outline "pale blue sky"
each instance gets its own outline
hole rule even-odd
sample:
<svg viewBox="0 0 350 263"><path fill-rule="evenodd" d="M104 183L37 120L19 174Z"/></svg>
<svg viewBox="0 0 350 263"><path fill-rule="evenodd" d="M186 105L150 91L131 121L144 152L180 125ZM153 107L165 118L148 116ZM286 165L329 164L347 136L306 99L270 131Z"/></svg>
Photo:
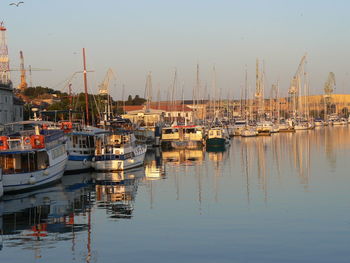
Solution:
<svg viewBox="0 0 350 263"><path fill-rule="evenodd" d="M229 92L237 97L244 82L245 65L248 66L250 86L255 85L255 61L257 57L265 60L267 86L279 79L282 92L285 92L303 54L308 53L308 68L312 93L320 92L330 70L337 75L337 93L349 93L350 77L348 73L350 66L349 57L350 37L348 28L350 24L350 1L294 0L287 1L279 0L232 1L218 0L125 0L121 1L63 0L59 1L47 0L24 0L24 4L18 8L8 5L12 0L0 0L0 19L5 21L8 31L8 40L11 63L11 67L19 67L18 53L20 49L24 51L26 63L38 68L52 68L51 72L33 72L33 84L63 89L62 85L56 85L82 67L81 48L86 47L88 67L96 71L89 76L89 88L97 92L97 85L101 82L109 66L118 74L118 83L113 87L112 96L121 98L121 84L125 83L127 93L143 95L147 71L152 70L154 91L161 86L163 100L173 77L174 67L178 69L179 81L185 88L186 97L191 98L192 88L195 83L196 62L200 63L202 84L211 85L211 69L215 63L217 71L217 87L222 90L222 97L226 97ZM75 91L82 90L81 80L73 83ZM18 73L12 73L14 83L18 84Z"/></svg>

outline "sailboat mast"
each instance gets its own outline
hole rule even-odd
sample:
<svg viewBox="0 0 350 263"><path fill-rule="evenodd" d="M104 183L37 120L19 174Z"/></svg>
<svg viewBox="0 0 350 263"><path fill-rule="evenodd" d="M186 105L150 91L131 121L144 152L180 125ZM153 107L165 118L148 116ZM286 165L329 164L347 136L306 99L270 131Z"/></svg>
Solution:
<svg viewBox="0 0 350 263"><path fill-rule="evenodd" d="M248 81L247 68L245 71L245 104L244 102L245 106L245 111L244 111L245 113L245 117L244 115L246 122L247 120L247 98L248 100L247 95L248 90L247 92Z"/></svg>
<svg viewBox="0 0 350 263"><path fill-rule="evenodd" d="M70 82L68 86L69 94L69 121L72 121L72 91L71 87L72 89L72 85Z"/></svg>
<svg viewBox="0 0 350 263"><path fill-rule="evenodd" d="M84 69L83 73L84 77L84 82L85 100L85 108L86 124L89 124L89 112L88 95L87 82L87 78L86 61L85 48L83 48L83 63Z"/></svg>

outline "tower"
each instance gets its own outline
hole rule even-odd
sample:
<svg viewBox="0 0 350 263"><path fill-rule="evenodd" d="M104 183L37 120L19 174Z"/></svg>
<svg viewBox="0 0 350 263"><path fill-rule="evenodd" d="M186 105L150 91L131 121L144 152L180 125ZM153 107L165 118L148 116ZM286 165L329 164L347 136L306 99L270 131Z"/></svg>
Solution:
<svg viewBox="0 0 350 263"><path fill-rule="evenodd" d="M6 28L3 23L4 22L0 22L0 84L7 85L11 83L10 78L9 58L8 54L8 50L6 42Z"/></svg>

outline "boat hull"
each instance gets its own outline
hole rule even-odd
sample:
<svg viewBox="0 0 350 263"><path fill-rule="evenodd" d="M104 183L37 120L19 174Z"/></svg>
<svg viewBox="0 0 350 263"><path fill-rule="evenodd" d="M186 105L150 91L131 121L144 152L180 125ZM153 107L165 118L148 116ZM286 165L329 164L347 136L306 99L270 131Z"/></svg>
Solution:
<svg viewBox="0 0 350 263"><path fill-rule="evenodd" d="M8 192L23 191L37 188L54 183L61 179L63 175L66 166L67 160L67 155L65 158L56 164L46 169L32 172L25 173L11 174L3 174L3 184L4 192L6 193Z"/></svg>
<svg viewBox="0 0 350 263"><path fill-rule="evenodd" d="M1 169L0 171L0 199L4 194L4 187L1 173Z"/></svg>
<svg viewBox="0 0 350 263"><path fill-rule="evenodd" d="M271 136L271 131L269 130L262 130L258 131L258 136Z"/></svg>
<svg viewBox="0 0 350 263"><path fill-rule="evenodd" d="M65 173L70 173L87 171L92 169L92 155L80 156L69 155L66 167Z"/></svg>
<svg viewBox="0 0 350 263"><path fill-rule="evenodd" d="M255 137L257 136L257 132L256 131L244 130L243 130L241 134L241 137Z"/></svg>
<svg viewBox="0 0 350 263"><path fill-rule="evenodd" d="M228 143L226 139L224 138L210 138L206 140L206 146L209 147L222 147L226 145Z"/></svg>
<svg viewBox="0 0 350 263"><path fill-rule="evenodd" d="M99 156L99 159L94 161L93 165L95 170L100 171L121 171L131 169L137 167L142 166L144 162L146 152L143 153L134 157L123 160L114 160L108 157L112 156L110 155Z"/></svg>

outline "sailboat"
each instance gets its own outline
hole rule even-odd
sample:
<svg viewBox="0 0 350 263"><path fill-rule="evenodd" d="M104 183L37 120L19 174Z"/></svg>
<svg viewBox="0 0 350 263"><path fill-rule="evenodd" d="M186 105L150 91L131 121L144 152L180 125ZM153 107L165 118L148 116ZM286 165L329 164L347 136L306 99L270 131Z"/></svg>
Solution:
<svg viewBox="0 0 350 263"><path fill-rule="evenodd" d="M214 100L214 118L207 132L206 145L207 149L213 147L220 147L220 148L224 147L229 144L230 140L229 139L229 135L226 128L223 124L219 119L218 115L218 111L216 108L216 76L215 65L213 68L213 80Z"/></svg>
<svg viewBox="0 0 350 263"><path fill-rule="evenodd" d="M254 137L258 135L258 134L257 130L255 126L249 125L249 116L251 116L251 111L250 102L248 98L247 99L248 91L248 80L247 71L246 69L245 80L245 105L244 109L245 117L244 126L241 130L240 133L241 137Z"/></svg>
<svg viewBox="0 0 350 263"><path fill-rule="evenodd" d="M72 121L72 98L70 101L69 121L63 121L58 123L59 127L64 131L68 139L67 146L68 156L68 160L66 168L66 173L72 173L86 171L92 169L92 158L94 157L95 147L95 138L105 131L95 127L89 126L89 108L87 88L87 75L85 49L83 49L84 80L85 94L85 100L86 106L85 110L86 122L84 123L80 121ZM100 86L100 95L107 96L105 106L106 107L105 116L108 117L111 115L110 111L111 107L110 102L110 97L108 91L108 86L112 75L114 75L111 69L109 69L104 81ZM71 98L71 84L69 84L69 93Z"/></svg>

